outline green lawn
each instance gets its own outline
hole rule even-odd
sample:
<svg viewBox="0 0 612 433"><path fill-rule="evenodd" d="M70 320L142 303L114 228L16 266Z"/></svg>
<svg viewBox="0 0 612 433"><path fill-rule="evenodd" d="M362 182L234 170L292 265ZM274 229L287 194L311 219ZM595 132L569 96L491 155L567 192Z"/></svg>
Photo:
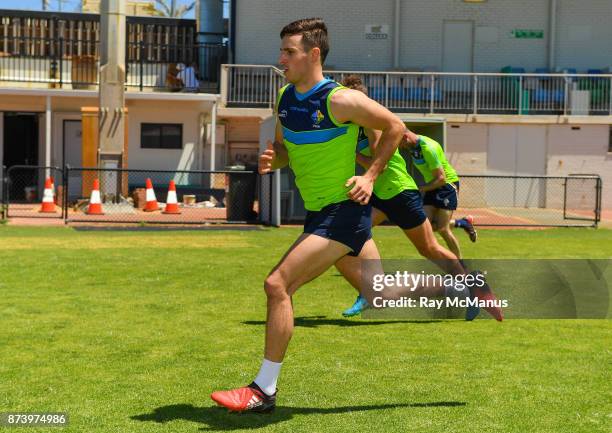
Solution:
<svg viewBox="0 0 612 433"><path fill-rule="evenodd" d="M235 415L214 406L208 395L214 390L245 385L255 376L262 357L265 308L262 280L300 231L296 227L255 231L80 232L65 228L20 228L0 225L0 411L66 411L71 419L67 429L28 429L24 431L109 432L189 432L208 431L325 432L610 432L612 427L612 322L608 320L509 320L499 324L491 320L461 321L384 321L344 320L339 314L354 298L353 290L332 270L300 290L294 299L297 324L279 384L279 405L273 415ZM612 230L556 229L539 231L481 230L479 243L471 244L460 234L466 257L545 258L612 258ZM385 258L417 257L396 228L377 228L374 236Z"/></svg>

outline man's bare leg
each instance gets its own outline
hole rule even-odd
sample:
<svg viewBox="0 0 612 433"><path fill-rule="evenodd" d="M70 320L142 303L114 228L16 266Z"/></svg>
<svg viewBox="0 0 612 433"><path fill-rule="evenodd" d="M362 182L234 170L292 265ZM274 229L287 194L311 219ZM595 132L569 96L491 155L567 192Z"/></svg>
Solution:
<svg viewBox="0 0 612 433"><path fill-rule="evenodd" d="M438 232L442 237L445 241L450 250L459 258L461 258L461 253L459 243L457 239L452 232L450 224L453 212L452 210L438 209L437 216Z"/></svg>
<svg viewBox="0 0 612 433"><path fill-rule="evenodd" d="M335 241L314 235L302 234L288 252L266 278L264 285L267 298L267 311L265 349L264 353L265 359L275 362L282 362L293 331L293 311L291 303L291 297L299 287L305 284L323 273L340 258L351 250L345 245Z"/></svg>
<svg viewBox="0 0 612 433"><path fill-rule="evenodd" d="M438 297L446 295L446 287L433 283L429 285L425 284L418 287L390 286L380 292L375 292L372 288L372 283L374 275L380 275L384 274L384 269L380 260L380 256L374 241L371 238L364 246L358 256L344 256L336 262L335 266L349 282L354 287L367 299L371 306L373 296L380 296L384 299L399 299L402 297Z"/></svg>
<svg viewBox="0 0 612 433"><path fill-rule="evenodd" d="M426 219L421 225L411 229L403 230L405 234L413 244L421 255L435 263L446 272L455 275L467 273L460 262L458 257L452 252L440 245L435 236L429 219Z"/></svg>

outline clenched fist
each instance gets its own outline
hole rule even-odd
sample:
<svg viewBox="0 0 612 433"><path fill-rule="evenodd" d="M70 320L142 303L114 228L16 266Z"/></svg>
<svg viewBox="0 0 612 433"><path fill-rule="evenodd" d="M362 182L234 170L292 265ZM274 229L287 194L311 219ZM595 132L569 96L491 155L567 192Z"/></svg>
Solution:
<svg viewBox="0 0 612 433"><path fill-rule="evenodd" d="M258 170L260 175L267 174L272 172L272 164L274 160L276 155L272 141L267 140L267 147L261 155L260 153L259 159Z"/></svg>

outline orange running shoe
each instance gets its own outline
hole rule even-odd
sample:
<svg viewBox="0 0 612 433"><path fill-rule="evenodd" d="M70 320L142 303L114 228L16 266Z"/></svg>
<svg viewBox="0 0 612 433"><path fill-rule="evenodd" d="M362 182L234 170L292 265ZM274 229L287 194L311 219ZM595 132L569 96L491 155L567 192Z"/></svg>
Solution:
<svg viewBox="0 0 612 433"><path fill-rule="evenodd" d="M211 393L211 399L221 406L225 407L233 412L247 412L268 413L274 411L276 400L276 393L270 397L264 393L257 384L253 382L248 386L226 391L219 391Z"/></svg>

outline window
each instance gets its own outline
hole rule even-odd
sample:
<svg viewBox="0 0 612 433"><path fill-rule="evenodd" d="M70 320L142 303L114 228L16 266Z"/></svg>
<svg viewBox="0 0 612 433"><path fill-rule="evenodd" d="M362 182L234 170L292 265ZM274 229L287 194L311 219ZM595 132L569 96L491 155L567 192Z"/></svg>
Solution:
<svg viewBox="0 0 612 433"><path fill-rule="evenodd" d="M156 149L182 149L182 124L164 124L142 123L141 126L141 148Z"/></svg>

